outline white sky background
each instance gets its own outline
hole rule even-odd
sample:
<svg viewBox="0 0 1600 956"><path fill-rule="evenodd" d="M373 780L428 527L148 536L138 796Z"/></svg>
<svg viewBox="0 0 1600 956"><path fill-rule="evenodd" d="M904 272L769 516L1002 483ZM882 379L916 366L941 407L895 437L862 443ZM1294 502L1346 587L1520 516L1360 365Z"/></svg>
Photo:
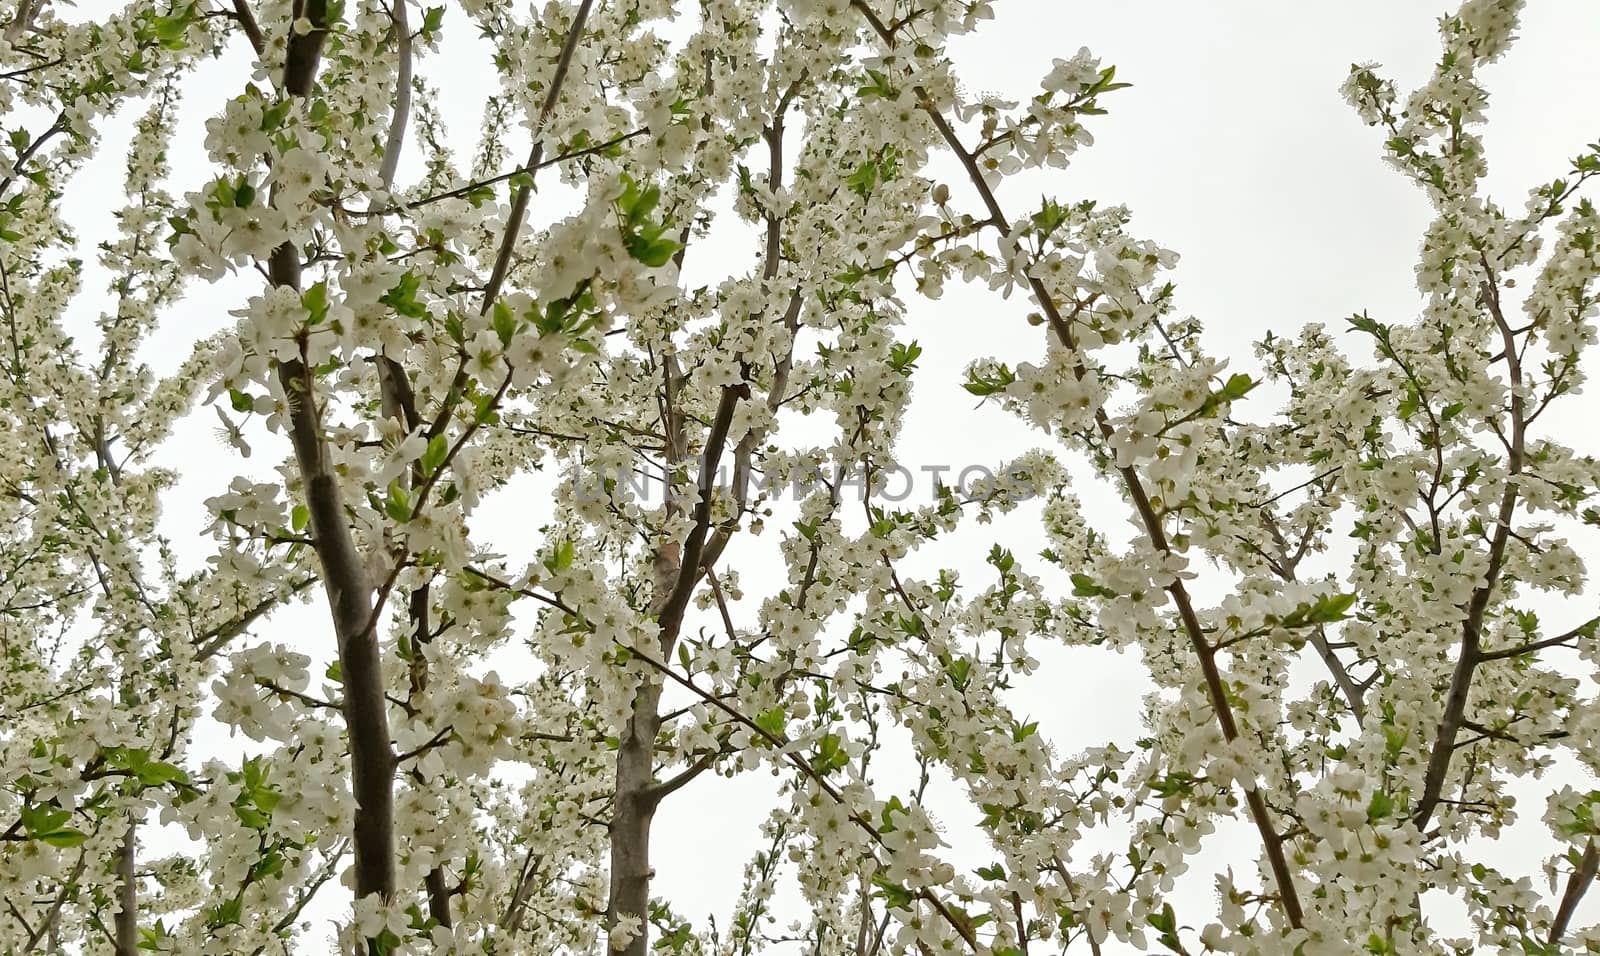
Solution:
<svg viewBox="0 0 1600 956"><path fill-rule="evenodd" d="M1109 115L1089 119L1096 142L1066 169L1027 174L1000 193L1013 217L1035 207L1040 194L1129 205L1136 215L1130 231L1179 252L1177 311L1202 318L1210 353L1232 357L1235 370L1255 371L1250 344L1269 330L1286 335L1313 321L1337 328L1359 310L1387 322L1408 321L1418 310L1412 272L1429 210L1421 192L1381 161L1381 134L1363 125L1336 92L1352 61L1378 60L1404 93L1420 83L1439 54L1434 22L1448 3L1387 0L1318 4L1233 0L1071 4L1057 0L1006 0L995 4L997 20L953 48L968 90L1025 100L1055 58L1087 46L1134 86L1106 98ZM1490 195L1518 210L1529 186L1565 173L1568 159L1600 134L1600 4L1578 0L1533 0L1525 14L1521 40L1485 76L1492 99L1486 136ZM1023 321L1028 303L952 283L938 303L912 298L904 335L925 347L899 450L905 464L997 464L1041 443L1041 434L961 390L962 368L982 354L1023 362L1041 354L1043 338ZM709 913L725 924L776 782L759 772L732 780L704 776L663 804L653 835L659 892L701 926ZM1040 647L1041 672L1010 699L1067 753L1113 739L1127 746L1138 735L1144 671L1132 655ZM238 473L264 474L288 455L288 442L254 434L255 456L243 463L210 436L215 416L204 408L170 443L168 465L182 472L165 520L181 554L197 565L211 553L203 503ZM423 63L465 167L495 78L472 28L452 10L444 53ZM245 83L249 58L242 42L184 86L190 95L175 134L173 192L195 189L206 177L202 123ZM158 373L176 369L194 340L232 322L226 313L260 288L258 276L243 274L210 287L194 285L144 355ZM913 568L958 567L969 584L992 580L981 561L993 541L1005 543L1034 574L1040 538L1024 515L989 526L972 525ZM513 556L525 554L550 509L521 484L519 492L488 500L473 521L474 536ZM1489 858L1542 884L1538 866L1548 848L1540 798L1525 804L1523 823ZM781 580L770 534L731 547L725 563L742 571L746 616ZM333 642L319 596L316 603L284 610L255 639L296 641L326 660ZM78 188L62 200L89 249L112 229L108 192ZM1078 493L1101 528L1120 535L1127 509L1114 489L1079 484ZM133 111L122 117L84 182L118 183ZM1588 423L1600 410L1594 394L1567 401L1565 422L1585 434L1564 439L1592 453L1598 444ZM1195 867L1256 856L1255 833L1241 824L1234 852L1225 852L1225 829ZM88 327L104 305L102 273L91 266L74 317ZM744 269L750 247L734 244L727 262L708 262L705 247L690 250L690 270ZM972 813L936 784L929 805L954 828ZM1210 919L1210 879L1194 872L1191 887L1196 925ZM194 755L235 752L249 741L229 739L213 725ZM957 862L988 863L983 847L953 839ZM879 794L908 794L915 783L879 774ZM112 0L79 0L78 16L94 17ZM970 198L947 163L957 203ZM400 176L417 170L414 140ZM1577 922L1600 917L1593 897ZM1274 400L1262 390L1257 414L1265 416ZM1594 537L1579 552L1600 561ZM1371 349L1347 339L1358 360ZM1551 620L1579 617L1570 606Z"/></svg>

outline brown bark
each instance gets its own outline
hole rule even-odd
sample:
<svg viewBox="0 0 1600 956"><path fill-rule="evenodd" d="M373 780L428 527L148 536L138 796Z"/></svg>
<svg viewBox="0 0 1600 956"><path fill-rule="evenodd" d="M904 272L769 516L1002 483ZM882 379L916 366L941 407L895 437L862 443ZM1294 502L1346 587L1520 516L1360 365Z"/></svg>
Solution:
<svg viewBox="0 0 1600 956"><path fill-rule="evenodd" d="M651 674L635 697L632 716L618 748L616 794L610 829L610 892L607 915L609 932L622 916L637 916L641 924L625 946L611 951L627 956L645 956L649 951L647 925L652 869L650 862L649 840L657 799L654 793L654 742L661 723L659 713L661 685Z"/></svg>
<svg viewBox="0 0 1600 956"><path fill-rule="evenodd" d="M389 729L372 587L346 522L342 495L327 455L312 391L312 377L303 363L294 360L280 367L280 377L290 402L291 436L307 499L311 529L337 637L344 694L343 708L350 744L352 790L356 801L354 844L357 895L393 896L393 779L395 762ZM298 250L274 253L272 275L276 283L298 288ZM293 257L293 275L280 267L283 259Z"/></svg>
<svg viewBox="0 0 1600 956"><path fill-rule="evenodd" d="M410 590L408 605L410 643L408 708L414 706L416 697L426 690L428 682L428 664L423 647L433 639L430 629L430 584L425 580ZM381 357L377 362L380 383L383 415L396 421L403 430L410 432L422 426L409 380L404 369L392 359ZM424 883L430 915L440 926L453 926L450 904L451 891L448 887L442 863L438 863L426 874ZM418 462L402 480L407 491L424 486L427 478ZM426 785L426 778L413 767L411 777L418 786ZM391 147L397 143L391 138Z"/></svg>
<svg viewBox="0 0 1600 956"><path fill-rule="evenodd" d="M636 694L630 717L618 744L615 792L610 829L610 892L607 905L607 927L608 935L622 916L636 916L641 921L636 933L621 947L613 945L610 951L626 956L648 955L648 907L653 869L650 863L649 844L653 816L660 797L654 774L654 744L661 725L659 709L663 686L654 674L647 675ZM660 620L674 584L687 570L677 545L660 546L654 556L655 593L650 611ZM676 627L663 626L658 641L663 660L669 657L677 635ZM668 445L676 458L683 447L681 426L668 425ZM665 368L666 408L673 409L672 392L677 367L670 362ZM676 415L669 411L668 417L676 423Z"/></svg>
<svg viewBox="0 0 1600 956"><path fill-rule="evenodd" d="M1587 844L1578 864L1571 875L1549 932L1548 942L1553 948L1560 944L1583 897L1600 872L1600 847L1591 839Z"/></svg>
<svg viewBox="0 0 1600 956"><path fill-rule="evenodd" d="M130 814L122 843L117 856L118 902L120 907L114 921L114 949L116 956L137 956L139 942L136 873L136 818Z"/></svg>
<svg viewBox="0 0 1600 956"><path fill-rule="evenodd" d="M389 729L373 589L347 523L341 491L324 441L312 373L300 359L281 363L278 375L289 405L290 435L310 514L310 526L335 629L344 691L343 709L350 742L351 782L356 808L353 836L356 896L375 894L391 899L394 890L393 783L395 761ZM312 91L327 24L326 0L303 0L296 11L311 23L311 31L291 36L285 65L285 89L291 96L308 97ZM300 290L302 267L299 248L288 242L274 250L269 262L269 280L276 286Z"/></svg>

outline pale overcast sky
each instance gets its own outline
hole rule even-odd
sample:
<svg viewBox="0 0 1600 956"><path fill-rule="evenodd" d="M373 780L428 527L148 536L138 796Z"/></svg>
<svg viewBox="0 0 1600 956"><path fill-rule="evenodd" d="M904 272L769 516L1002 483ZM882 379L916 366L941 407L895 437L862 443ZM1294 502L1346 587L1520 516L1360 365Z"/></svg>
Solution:
<svg viewBox="0 0 1600 956"><path fill-rule="evenodd" d="M1092 4L1044 0L1001 0L995 22L954 48L967 88L1023 100L1056 58L1087 46L1134 86L1107 98L1110 114L1089 121L1096 142L1065 171L1031 173L1005 188L1015 205L1033 204L1041 192L1129 205L1136 215L1131 231L1178 251L1178 310L1204 320L1210 351L1252 369L1250 344L1269 330L1286 334L1311 321L1335 327L1362 309L1386 321L1405 321L1416 313L1413 268L1428 210L1422 194L1381 161L1381 135L1358 120L1336 91L1353 62L1377 60L1403 92L1419 84L1439 54L1434 22L1447 3L1371 0L1339 3L1149 0ZM1600 5L1590 0L1534 0L1526 11L1521 41L1485 76L1492 95L1487 141L1492 195L1518 209L1529 186L1564 173L1569 158L1600 135ZM1026 302L952 284L941 302L912 301L907 332L926 348L900 450L908 464L995 463L1041 443L1038 433L960 390L962 368L981 354L1028 361L1040 353L1040 336L1022 321ZM698 783L662 807L654 837L660 891L690 918L727 917L775 782L764 774ZM1017 708L1041 720L1062 751L1136 736L1144 684L1137 660L1103 651L1044 649L1042 677L1015 697ZM172 464L184 473L169 501L169 529L199 562L192 535L206 522L200 502L218 492L242 463L212 442L209 411L172 442ZM461 18L452 10L444 77L436 60L427 69L444 88L440 104L455 138L472 141L493 76ZM199 334L221 327L259 280L247 275L193 292L151 349L151 364L170 371ZM227 63L205 67L202 87L177 132L175 184L189 190L206 178L199 125L246 79L242 44ZM1036 553L1038 536L1022 518L963 531L970 555L938 554L937 565L963 567L976 577L990 541L1005 540L1020 556ZM473 526L490 541L525 542L548 509L504 496L486 503ZM1535 879L1545 846L1539 799L1525 808L1526 840L1497 850ZM763 552L768 536L729 553L753 595L766 593L779 565ZM87 237L107 228L102 195L68 194L64 201ZM282 641L284 632L319 633L326 621L319 606L291 609L264 636ZM1079 488L1084 500L1114 529L1125 510L1114 490ZM287 443L263 440L248 469L266 470L287 454ZM1587 407L1566 419L1581 429L1600 409L1593 396L1569 404ZM121 166L120 135L97 162L112 177ZM988 861L982 848L955 840L959 857L978 865ZM1204 877L1190 888L1197 903L1209 906L1211 887ZM955 825L970 812L951 800L940 815ZM1256 854L1253 833L1240 832L1239 859ZM101 0L79 0L80 15L92 15ZM1230 856L1220 847L1195 864Z"/></svg>

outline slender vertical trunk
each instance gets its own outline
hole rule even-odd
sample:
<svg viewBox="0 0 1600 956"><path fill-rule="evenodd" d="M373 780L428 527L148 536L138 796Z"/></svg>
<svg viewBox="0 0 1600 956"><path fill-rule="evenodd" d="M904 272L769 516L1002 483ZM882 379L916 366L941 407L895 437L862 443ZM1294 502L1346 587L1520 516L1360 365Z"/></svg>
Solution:
<svg viewBox="0 0 1600 956"><path fill-rule="evenodd" d="M114 944L116 956L137 956L139 938L138 929L137 890L135 882L137 818L130 813L122 844L118 852L116 864L118 883L117 891L119 910L114 921Z"/></svg>
<svg viewBox="0 0 1600 956"><path fill-rule="evenodd" d="M396 762L390 734L372 587L345 520L343 502L321 433L320 418L315 407L310 372L297 360L279 368L291 405L291 435L310 513L310 525L337 636L344 699L343 710L349 738L352 791L356 804L353 838L357 897L376 893L390 899L394 893L393 781ZM284 258L293 259L293 286L298 288L298 250L280 250L272 257L274 282L288 273L278 267Z"/></svg>
<svg viewBox="0 0 1600 956"><path fill-rule="evenodd" d="M412 648L410 666L411 691L414 697L426 690L428 674L424 647L432 639L429 630L429 616L430 587L426 582L410 591L409 610L412 626ZM453 927L450 905L451 892L446 881L443 865L440 861L425 876L425 887L430 916L441 926ZM414 769L413 778L419 786L425 783L425 778Z"/></svg>
<svg viewBox="0 0 1600 956"><path fill-rule="evenodd" d="M613 939L612 950L627 956L645 956L649 952L648 915L651 876L649 841L654 812L664 792L654 778L654 744L661 726L659 677L651 673L636 693L630 719L620 740L617 757L616 790L610 831L611 867L608 931L623 917L638 917L640 926L621 946ZM699 499L694 512L694 526L685 544L660 545L654 556L654 595L649 609L660 627L657 650L663 660L670 660L694 586L702 570L709 571L727 543L728 530L720 526L712 536L711 495L736 403L751 396L748 385L725 388L708 434L699 474ZM669 467L675 469L688 458L683 418L678 413L676 394L682 374L670 352L662 357L663 376L661 402ZM783 115L800 87L796 83L782 96L766 134L770 159L769 180L775 187L783 182ZM768 216L763 277L770 283L780 271L781 216ZM742 512L744 489L756 437L754 433L742 439L735 451L736 500ZM776 366L770 407L775 409L789 375L789 357ZM791 335L796 331L802 302L797 293L783 317ZM665 507L669 518L681 507L669 493ZM684 252L680 248L676 261L681 269Z"/></svg>
<svg viewBox="0 0 1600 956"><path fill-rule="evenodd" d="M410 645L408 674L409 680L408 710L415 706L416 698L426 690L428 682L428 664L424 647L433 640L430 625L430 584L425 580L411 589L408 601ZM406 370L388 356L377 359L383 415L397 422L402 430L409 433L419 428L422 423L415 406L415 398ZM441 861L425 875L425 887L430 916L441 926L451 927L450 893ZM408 492L425 485L426 477L419 462L400 480ZM414 766L409 775L419 787L427 785L426 779ZM397 16L397 25L403 27L405 18Z"/></svg>
<svg viewBox="0 0 1600 956"><path fill-rule="evenodd" d="M612 944L611 951L626 956L646 956L649 951L648 928L650 888L653 872L649 852L650 833L659 796L655 789L654 744L662 723L659 710L663 688L655 674L647 674L635 695L630 718L620 737L617 754L616 788L610 828L610 893L607 909L607 928L609 933L622 917L638 917L639 927L623 946ZM659 621L683 567L681 552L675 544L658 548L654 560L655 591L650 610ZM658 637L661 650L668 655L676 637L676 627L669 624ZM669 424L674 452L682 446L676 428ZM671 382L674 372L669 365L666 380Z"/></svg>
<svg viewBox="0 0 1600 956"><path fill-rule="evenodd" d="M380 182L385 193L392 190L409 118L413 69L411 39L406 0L394 0L390 6L397 61L393 111L380 169ZM397 420L407 432L414 430L419 423L409 379L404 369L391 358L381 357L379 362L384 414ZM425 582L411 591L409 605L412 639L410 678L413 697L427 687L427 663L421 648L430 640L429 615L429 585ZM437 864L425 876L425 886L430 915L440 926L451 927L450 893L441 864ZM405 486L409 492L425 480L417 464ZM414 770L413 777L419 785L425 781Z"/></svg>
<svg viewBox="0 0 1600 956"><path fill-rule="evenodd" d="M635 696L632 716L618 747L616 793L611 823L611 876L608 921L612 927L623 917L638 917L640 924L625 946L611 951L627 956L645 956L649 951L647 927L652 869L649 849L650 833L657 801L654 792L654 743L661 724L659 713L661 686L651 674Z"/></svg>
<svg viewBox="0 0 1600 956"><path fill-rule="evenodd" d="M290 434L310 514L310 527L335 628L344 690L344 714L350 743L351 781L356 807L353 835L356 896L377 894L388 900L394 896L393 780L396 762L389 730L373 588L346 521L343 499L325 441L315 397L315 377L301 360L281 363L278 373L289 406ZM295 7L311 28L291 37L286 55L284 88L291 96L308 97L313 89L328 21L327 0L301 0ZM269 280L276 286L300 290L302 269L300 250L288 241L273 251L269 263Z"/></svg>

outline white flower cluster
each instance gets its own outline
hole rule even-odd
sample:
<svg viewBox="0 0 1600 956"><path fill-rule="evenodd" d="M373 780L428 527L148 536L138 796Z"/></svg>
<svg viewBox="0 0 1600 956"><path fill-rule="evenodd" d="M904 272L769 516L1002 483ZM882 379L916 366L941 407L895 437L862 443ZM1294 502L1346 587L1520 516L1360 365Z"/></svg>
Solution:
<svg viewBox="0 0 1600 956"><path fill-rule="evenodd" d="M0 31L0 109L17 116L0 193L0 317L10 349L0 387L0 855L0 951L240 953L317 945L311 914L335 910L341 951L462 954L870 952L1018 954L1103 947L1270 954L1565 952L1600 946L1575 915L1600 861L1595 792L1551 782L1542 819L1556 845L1540 875L1489 866L1482 847L1529 823L1514 795L1563 761L1596 770L1598 631L1585 562L1600 465L1551 422L1582 394L1600 306L1600 215L1583 191L1600 170L1595 146L1512 214L1483 197L1485 70L1515 39L1520 2L1470 0L1440 22L1443 57L1408 96L1368 64L1352 70L1344 93L1435 208L1416 266L1420 311L1268 336L1248 366L1206 354L1200 322L1175 316L1174 252L1136 236L1126 207L1049 199L1018 209L1002 186L1022 172L1068 166L1123 82L1087 49L1054 62L1026 104L965 93L948 42L994 16L982 0L707 0L695 9L671 1L421 4L400 0L142 4L72 23L40 0L15 0ZM1041 448L909 503L888 494L914 389L927 380L911 294L937 298L954 279L999 293L1036 334L1031 355L969 358L962 387L1036 427ZM679 914L648 853L659 808L701 779L763 770L780 781L729 921ZM1140 739L1070 753L1018 705L1022 687L1078 688L1067 653L1130 652L1149 677ZM114 233L98 246L111 298L83 335L80 245L57 200L83 185L108 116L139 103ZM202 421L257 468L205 468L203 561L159 506L177 476L158 462L203 397ZM464 26L497 73L480 140L465 149L443 122L457 67L434 56ZM234 298L234 319L164 378L143 363L179 329L193 277ZM206 104L203 175L170 169L182 97ZM214 65L248 58L250 81L206 99ZM1441 935L1440 899L1464 913L1460 939Z"/></svg>

